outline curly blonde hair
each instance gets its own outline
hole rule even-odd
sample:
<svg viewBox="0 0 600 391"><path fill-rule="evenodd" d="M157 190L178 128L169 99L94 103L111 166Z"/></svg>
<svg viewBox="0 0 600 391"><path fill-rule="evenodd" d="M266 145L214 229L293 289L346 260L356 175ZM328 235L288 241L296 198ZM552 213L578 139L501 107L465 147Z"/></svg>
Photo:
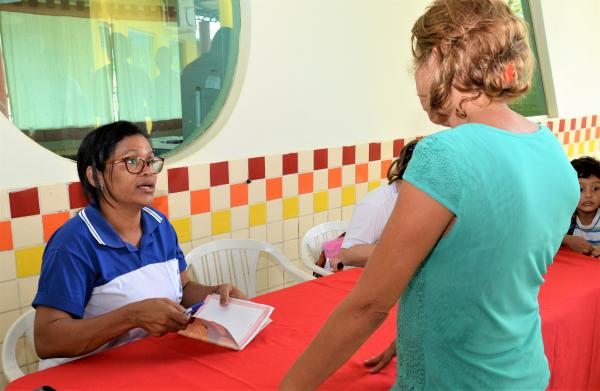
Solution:
<svg viewBox="0 0 600 391"><path fill-rule="evenodd" d="M412 29L412 49L416 68L432 61L429 100L431 109L442 118L448 119L448 103L453 87L462 92L475 93L473 97L464 97L456 109L456 114L461 118L467 118L462 106L464 103L478 98L483 94L495 101L510 101L529 91L534 64L528 40L528 27L520 18L516 16L502 0L435 0L415 23ZM507 67L514 77L506 77Z"/></svg>
<svg viewBox="0 0 600 391"><path fill-rule="evenodd" d="M401 150L397 159L392 162L388 169L386 174L388 181L390 185L395 182L403 179L404 172L406 171L409 162L412 157L413 151L419 140L415 139L405 145Z"/></svg>

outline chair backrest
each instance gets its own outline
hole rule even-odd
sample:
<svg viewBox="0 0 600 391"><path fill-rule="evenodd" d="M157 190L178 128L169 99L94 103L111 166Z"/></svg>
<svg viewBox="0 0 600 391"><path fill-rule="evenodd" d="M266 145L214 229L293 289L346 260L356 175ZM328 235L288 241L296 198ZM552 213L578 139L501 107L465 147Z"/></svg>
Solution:
<svg viewBox="0 0 600 391"><path fill-rule="evenodd" d="M316 263L322 250L322 242L335 239L348 229L349 223L348 221L334 221L323 223L316 226L307 231L302 240L300 246L300 252L301 258L305 266L311 269L315 272L321 275L326 275L331 274L331 272L323 268L316 265Z"/></svg>
<svg viewBox="0 0 600 391"><path fill-rule="evenodd" d="M24 335L33 346L33 328L35 313L35 309L30 309L19 317L10 327L4 339L2 350L2 360L4 373L8 381L10 382L24 375L18 364L16 356L16 348L18 340Z"/></svg>
<svg viewBox="0 0 600 391"><path fill-rule="evenodd" d="M276 261L285 271L297 281L307 281L315 277L297 267L274 246L264 241L244 239L224 239L206 243L195 248L186 255L186 260L191 266L197 281L207 285L216 285L224 283L232 283L247 294L251 298L256 296L256 276L261 254L268 255L269 260Z"/></svg>

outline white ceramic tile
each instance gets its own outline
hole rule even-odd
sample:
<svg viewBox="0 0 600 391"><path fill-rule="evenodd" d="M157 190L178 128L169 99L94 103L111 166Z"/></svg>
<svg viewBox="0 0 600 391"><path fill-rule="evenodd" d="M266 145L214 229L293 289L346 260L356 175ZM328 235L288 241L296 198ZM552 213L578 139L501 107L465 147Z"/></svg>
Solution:
<svg viewBox="0 0 600 391"><path fill-rule="evenodd" d="M169 219L175 219L187 217L191 216L190 205L190 191L183 191L182 192L172 193L168 195L168 201Z"/></svg>
<svg viewBox="0 0 600 391"><path fill-rule="evenodd" d="M155 185L155 197L166 195L168 194L168 170L164 169L161 173L157 175L157 181Z"/></svg>
<svg viewBox="0 0 600 391"><path fill-rule="evenodd" d="M11 218L10 205L8 192L4 190L0 189L0 220L8 220Z"/></svg>
<svg viewBox="0 0 600 391"><path fill-rule="evenodd" d="M326 190L328 187L328 170L324 169L325 170L319 170L314 172L313 179L313 191L319 191Z"/></svg>
<svg viewBox="0 0 600 391"><path fill-rule="evenodd" d="M299 238L303 238L307 231L311 229L314 225L313 215L308 215L306 216L300 216L299 219Z"/></svg>
<svg viewBox="0 0 600 391"><path fill-rule="evenodd" d="M298 195L298 175L289 175L283 176L282 185L282 193L284 198L291 197Z"/></svg>
<svg viewBox="0 0 600 391"><path fill-rule="evenodd" d="M245 229L243 229L231 232L231 238L234 239L250 239L249 233L249 229L247 228Z"/></svg>
<svg viewBox="0 0 600 391"><path fill-rule="evenodd" d="M351 185L355 183L355 165L347 165L342 167L342 185L344 186Z"/></svg>
<svg viewBox="0 0 600 391"><path fill-rule="evenodd" d="M280 267L276 266L274 267L269 267L268 272L268 288L271 289L279 289L283 287L283 269Z"/></svg>
<svg viewBox="0 0 600 391"><path fill-rule="evenodd" d="M248 159L237 160L229 161L229 183L232 184L245 183L248 178Z"/></svg>
<svg viewBox="0 0 600 391"><path fill-rule="evenodd" d="M356 145L356 159L355 163L357 164L364 163L368 162L369 154L369 145L367 144Z"/></svg>
<svg viewBox="0 0 600 391"><path fill-rule="evenodd" d="M210 168L209 164L203 164L199 165L195 165L188 167L189 183L189 189L192 190L205 189L210 187Z"/></svg>
<svg viewBox="0 0 600 391"><path fill-rule="evenodd" d="M277 222L267 224L267 239L269 243L274 244L283 242L283 224L282 220Z"/></svg>
<svg viewBox="0 0 600 391"><path fill-rule="evenodd" d="M369 182L379 180L381 179L381 162L379 161L368 162L368 180Z"/></svg>
<svg viewBox="0 0 600 391"><path fill-rule="evenodd" d="M250 227L250 239L260 240L267 241L267 234L266 225L258 225L260 226Z"/></svg>
<svg viewBox="0 0 600 391"><path fill-rule="evenodd" d="M326 222L328 221L328 212L326 211L322 212L321 212L314 214L314 222L315 226Z"/></svg>
<svg viewBox="0 0 600 391"><path fill-rule="evenodd" d="M184 255L189 253L193 248L192 242L190 240L189 242L181 243L180 242L180 247Z"/></svg>
<svg viewBox="0 0 600 391"><path fill-rule="evenodd" d="M192 215L191 218L191 232L193 240L201 238L209 237L212 233L211 228L212 230L211 221L211 217L210 213L202 213L204 214Z"/></svg>
<svg viewBox="0 0 600 391"><path fill-rule="evenodd" d="M17 280L10 280L12 281L0 282L0 312L5 312L17 309L19 309L20 306L18 294Z"/></svg>
<svg viewBox="0 0 600 391"><path fill-rule="evenodd" d="M7 312L1 313L0 314L0 337L3 340L7 332L10 327L17 319L20 315L21 314L19 310L15 310Z"/></svg>
<svg viewBox="0 0 600 391"><path fill-rule="evenodd" d="M248 202L250 205L258 203L262 203L266 201L266 179L259 179L257 180L253 180L248 186Z"/></svg>
<svg viewBox="0 0 600 391"><path fill-rule="evenodd" d="M328 151L328 168L332 168L339 167L342 165L343 147L336 147L334 148L329 148Z"/></svg>
<svg viewBox="0 0 600 391"><path fill-rule="evenodd" d="M216 211L230 208L230 185L222 185L210 188L210 203L212 211Z"/></svg>
<svg viewBox="0 0 600 391"><path fill-rule="evenodd" d="M302 173L311 172L314 170L314 152L312 151L303 151L298 153L298 173Z"/></svg>
<svg viewBox="0 0 600 391"><path fill-rule="evenodd" d="M357 203L359 201L367 194L368 190L368 183L364 182L366 183L362 183L356 184L355 190L356 188L356 199Z"/></svg>
<svg viewBox="0 0 600 391"><path fill-rule="evenodd" d="M328 221L341 221L342 219L342 210L340 206L339 208L331 209L327 212L328 214Z"/></svg>
<svg viewBox="0 0 600 391"><path fill-rule="evenodd" d="M231 230L233 231L248 228L249 226L249 208L247 204L242 206L236 207L230 209L231 213Z"/></svg>
<svg viewBox="0 0 600 391"><path fill-rule="evenodd" d="M293 239L297 239L299 235L299 219L297 218L292 218L294 219L289 219L284 221L283 232L283 237L285 241L288 241Z"/></svg>
<svg viewBox="0 0 600 391"><path fill-rule="evenodd" d="M352 219L352 215L354 207L354 205L350 205L342 207L342 220L349 221Z"/></svg>
<svg viewBox="0 0 600 391"><path fill-rule="evenodd" d="M284 241L284 254L288 259L293 260L298 259L299 257L299 240L297 239L291 239L293 240Z"/></svg>
<svg viewBox="0 0 600 391"><path fill-rule="evenodd" d="M336 188L328 191L328 205L329 209L337 208L341 207L342 195L342 189L340 188Z"/></svg>
<svg viewBox="0 0 600 391"><path fill-rule="evenodd" d="M26 277L17 280L20 303L21 307L30 306L37 291L38 283L39 279L39 275L34 276Z"/></svg>
<svg viewBox="0 0 600 391"><path fill-rule="evenodd" d="M299 215L303 215L312 214L314 209L313 200L313 195L314 194L310 193L308 194L304 194L299 196Z"/></svg>
<svg viewBox="0 0 600 391"><path fill-rule="evenodd" d="M393 155L393 140L390 141L382 142L381 147L381 160L390 160L394 158Z"/></svg>
<svg viewBox="0 0 600 391"><path fill-rule="evenodd" d="M68 186L66 183L56 185L44 186L38 187L38 191L40 207L40 214L46 214L65 211L70 209L69 195L68 190Z"/></svg>
<svg viewBox="0 0 600 391"><path fill-rule="evenodd" d="M227 233L225 233L217 235L212 236L212 240L214 241L226 239L231 239L231 232Z"/></svg>
<svg viewBox="0 0 600 391"><path fill-rule="evenodd" d="M43 233L42 216L40 215L23 217L12 219L11 223L12 227L13 242L14 248L19 248L35 246L43 244Z"/></svg>
<svg viewBox="0 0 600 391"><path fill-rule="evenodd" d="M0 251L0 281L12 280L16 279L16 264L14 250L9 251Z"/></svg>
<svg viewBox="0 0 600 391"><path fill-rule="evenodd" d="M269 223L282 220L283 216L282 207L283 209L283 200L281 199L271 201L267 201L267 222Z"/></svg>
<svg viewBox="0 0 600 391"><path fill-rule="evenodd" d="M276 178L282 176L282 155L273 155L271 156L265 156L265 172L266 178Z"/></svg>

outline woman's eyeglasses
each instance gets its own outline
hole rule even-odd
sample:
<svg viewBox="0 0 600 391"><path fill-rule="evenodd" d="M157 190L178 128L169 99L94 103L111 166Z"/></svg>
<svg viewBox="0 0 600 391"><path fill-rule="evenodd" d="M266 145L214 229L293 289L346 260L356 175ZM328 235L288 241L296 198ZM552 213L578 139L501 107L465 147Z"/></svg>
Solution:
<svg viewBox="0 0 600 391"><path fill-rule="evenodd" d="M137 174L141 173L146 165L148 165L153 173L157 174L161 172L163 168L164 164L164 158L160 157L154 157L149 160L145 160L144 158L140 157L127 157L117 161L112 162L112 164L125 163L125 166L128 172L133 174Z"/></svg>

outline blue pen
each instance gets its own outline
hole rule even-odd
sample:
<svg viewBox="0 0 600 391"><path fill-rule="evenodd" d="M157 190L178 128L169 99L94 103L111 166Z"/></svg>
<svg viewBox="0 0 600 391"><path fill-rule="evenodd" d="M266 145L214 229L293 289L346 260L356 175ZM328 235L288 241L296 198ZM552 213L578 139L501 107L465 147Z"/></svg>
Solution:
<svg viewBox="0 0 600 391"><path fill-rule="evenodd" d="M195 313L204 303L204 301L201 301L197 303L188 308L184 311L184 314L189 315L191 315Z"/></svg>

